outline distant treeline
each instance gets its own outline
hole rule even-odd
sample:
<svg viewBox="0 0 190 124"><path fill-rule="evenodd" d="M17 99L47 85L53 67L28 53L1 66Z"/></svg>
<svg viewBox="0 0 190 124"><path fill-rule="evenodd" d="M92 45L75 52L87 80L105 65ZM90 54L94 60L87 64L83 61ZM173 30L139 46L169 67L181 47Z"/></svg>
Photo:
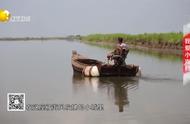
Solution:
<svg viewBox="0 0 190 124"><path fill-rule="evenodd" d="M0 38L0 41L23 41L38 40L69 40L72 38L68 37L2 37L4 38Z"/></svg>

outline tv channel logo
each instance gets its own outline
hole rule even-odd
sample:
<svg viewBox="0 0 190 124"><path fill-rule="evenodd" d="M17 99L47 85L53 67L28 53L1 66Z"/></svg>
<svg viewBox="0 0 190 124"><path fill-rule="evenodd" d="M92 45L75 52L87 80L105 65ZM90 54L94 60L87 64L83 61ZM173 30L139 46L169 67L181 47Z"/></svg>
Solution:
<svg viewBox="0 0 190 124"><path fill-rule="evenodd" d="M31 21L31 17L29 16L25 16L15 15L11 15L9 11L4 9L0 9L0 24L2 22L3 23L12 22L10 23L15 22L22 23L26 22L30 22Z"/></svg>
<svg viewBox="0 0 190 124"><path fill-rule="evenodd" d="M0 9L0 22L8 22L10 20L11 16L11 15L8 10L2 9Z"/></svg>

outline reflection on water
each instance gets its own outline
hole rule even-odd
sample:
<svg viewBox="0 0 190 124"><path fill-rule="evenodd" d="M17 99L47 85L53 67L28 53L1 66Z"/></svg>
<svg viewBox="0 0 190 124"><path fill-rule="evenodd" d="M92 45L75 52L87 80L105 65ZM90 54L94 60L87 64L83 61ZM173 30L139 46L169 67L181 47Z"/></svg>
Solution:
<svg viewBox="0 0 190 124"><path fill-rule="evenodd" d="M125 106L129 105L128 92L128 90L133 89L137 89L138 87L138 78L120 77L84 77L79 74L75 74L77 73L73 74L73 78L72 83L73 81L74 90L80 90L80 86L82 85L84 86L88 86L90 85L92 87L93 91L97 92L99 88L100 89L102 90L102 89L107 91L108 98L110 95L115 102L114 103L117 107L118 105L118 110L119 112L123 112L124 110L124 106Z"/></svg>
<svg viewBox="0 0 190 124"><path fill-rule="evenodd" d="M131 49L131 52L137 53L137 54L145 56L149 56L157 58L161 60L164 60L175 61L173 62L177 61L181 62L182 60L181 53L175 54L173 54L161 51L152 51L151 49L143 50L144 51L136 49Z"/></svg>
<svg viewBox="0 0 190 124"><path fill-rule="evenodd" d="M0 114L0 119L2 123L15 124L27 123L28 124L41 124L46 122L48 124L54 123L58 124L69 123L86 124L93 123L107 124L116 123L121 124L125 123L132 124L189 124L190 120L190 108L189 110L190 101L189 97L190 91L190 85L183 86L182 81L182 66L181 61L175 61L160 59L154 57L150 55L140 54L141 53L131 51L126 61L129 64L135 64L140 66L142 70L142 76L139 80L134 78L115 77L88 78L75 75L73 76L71 61L70 62L72 50L75 49L83 55L88 56L93 59L104 60L106 55L109 50L96 47L77 42L63 41L48 41L44 42L28 41L18 41L10 42L0 42ZM26 112L22 113L8 112L6 110L6 97L8 92L24 92L26 95L26 100L27 104L33 103L56 104L68 103L75 104L104 104L104 111L100 112L88 111L64 112Z"/></svg>
<svg viewBox="0 0 190 124"><path fill-rule="evenodd" d="M181 54L182 56L181 50L180 53L177 49L172 55L170 52L165 52L161 50L157 50L153 51L152 49L140 49L130 48L130 52L140 54L138 55L149 56L154 57L160 59L160 60L164 60L175 61L173 62L177 61L181 62L182 60ZM107 45L109 44L98 44L91 42L86 44L90 44L90 45L104 48L112 50L113 48L114 50L114 48L113 44Z"/></svg>

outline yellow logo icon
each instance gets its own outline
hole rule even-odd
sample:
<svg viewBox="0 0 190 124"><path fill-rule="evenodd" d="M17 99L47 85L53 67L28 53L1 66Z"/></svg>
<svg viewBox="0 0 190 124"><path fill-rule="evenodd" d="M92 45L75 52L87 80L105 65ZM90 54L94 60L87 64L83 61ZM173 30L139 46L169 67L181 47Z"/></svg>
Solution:
<svg viewBox="0 0 190 124"><path fill-rule="evenodd" d="M11 14L6 10L0 9L0 22L8 22L11 16Z"/></svg>

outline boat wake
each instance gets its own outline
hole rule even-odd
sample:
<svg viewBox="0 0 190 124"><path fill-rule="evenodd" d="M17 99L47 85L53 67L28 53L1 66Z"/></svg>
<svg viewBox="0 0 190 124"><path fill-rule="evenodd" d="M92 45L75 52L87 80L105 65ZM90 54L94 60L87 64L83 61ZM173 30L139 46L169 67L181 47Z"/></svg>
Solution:
<svg viewBox="0 0 190 124"><path fill-rule="evenodd" d="M150 81L159 82L157 81L162 82L183 82L183 80L181 79L173 78L158 76L153 76L147 75L143 75L139 78L142 80L146 81Z"/></svg>

